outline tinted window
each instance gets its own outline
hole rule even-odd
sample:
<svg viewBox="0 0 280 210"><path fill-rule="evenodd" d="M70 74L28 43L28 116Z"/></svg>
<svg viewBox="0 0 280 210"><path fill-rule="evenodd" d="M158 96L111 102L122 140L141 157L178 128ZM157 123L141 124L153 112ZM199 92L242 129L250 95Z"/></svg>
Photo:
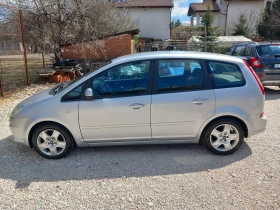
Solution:
<svg viewBox="0 0 280 210"><path fill-rule="evenodd" d="M227 55L232 55L233 50L234 52L235 47L232 47L228 49L225 53Z"/></svg>
<svg viewBox="0 0 280 210"><path fill-rule="evenodd" d="M280 54L280 47L279 43L278 45L274 44L276 45L271 44L273 45L266 45L260 46L256 46L257 51L260 56L269 56L273 55Z"/></svg>
<svg viewBox="0 0 280 210"><path fill-rule="evenodd" d="M198 89L202 88L203 84L203 73L200 62L196 60L159 60L158 65L158 90L159 92L178 91L182 91L190 89Z"/></svg>
<svg viewBox="0 0 280 210"><path fill-rule="evenodd" d="M245 47L243 54L243 56L251 56L251 48L247 46L248 47Z"/></svg>
<svg viewBox="0 0 280 210"><path fill-rule="evenodd" d="M63 96L63 100L77 100L81 98L82 90L83 90L83 86L81 86L83 85L79 86L76 88L75 88L69 92L65 95Z"/></svg>
<svg viewBox="0 0 280 210"><path fill-rule="evenodd" d="M233 56L241 56L245 48L245 46L240 46L236 47L235 52L234 50Z"/></svg>
<svg viewBox="0 0 280 210"><path fill-rule="evenodd" d="M206 63L207 67L208 65L209 73L213 87L214 88L222 88L235 87L244 86L245 84L245 80L243 75L241 71L237 65L233 64L220 62L212 61L207 61Z"/></svg>
<svg viewBox="0 0 280 210"><path fill-rule="evenodd" d="M146 93L146 89L149 69L150 67L150 61L139 61L135 62L132 62L113 67L99 74L93 78L92 87L95 97L96 98L111 97L126 96L144 94Z"/></svg>

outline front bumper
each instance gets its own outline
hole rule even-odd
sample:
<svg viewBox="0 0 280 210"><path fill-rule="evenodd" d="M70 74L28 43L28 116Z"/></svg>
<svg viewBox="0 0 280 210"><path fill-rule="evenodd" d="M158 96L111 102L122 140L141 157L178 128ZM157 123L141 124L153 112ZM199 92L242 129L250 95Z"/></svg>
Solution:
<svg viewBox="0 0 280 210"><path fill-rule="evenodd" d="M28 137L29 129L28 129L30 126L34 121L30 119L26 118L11 118L10 120L10 124L9 126L11 131L13 135L14 141L30 147L28 140Z"/></svg>

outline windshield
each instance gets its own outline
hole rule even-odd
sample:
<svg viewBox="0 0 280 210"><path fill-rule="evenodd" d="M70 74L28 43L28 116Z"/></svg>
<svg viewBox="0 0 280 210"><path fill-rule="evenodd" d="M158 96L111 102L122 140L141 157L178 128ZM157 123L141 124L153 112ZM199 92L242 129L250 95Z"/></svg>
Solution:
<svg viewBox="0 0 280 210"><path fill-rule="evenodd" d="M93 69L89 72L85 74L83 74L83 76L75 80L70 81L63 83L60 84L51 89L49 93L51 95L55 95L59 93L64 89L69 86L72 85L76 84L78 82L86 76L95 71L111 63L112 62L106 62L102 65L99 65L98 68L95 68Z"/></svg>
<svg viewBox="0 0 280 210"><path fill-rule="evenodd" d="M268 56L279 55L280 53L280 44L270 44L272 45L268 45L256 46L257 51L260 56Z"/></svg>

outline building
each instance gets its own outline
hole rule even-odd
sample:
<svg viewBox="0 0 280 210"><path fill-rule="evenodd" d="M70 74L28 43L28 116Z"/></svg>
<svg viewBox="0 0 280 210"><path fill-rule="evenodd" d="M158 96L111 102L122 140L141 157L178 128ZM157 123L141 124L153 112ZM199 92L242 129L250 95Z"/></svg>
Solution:
<svg viewBox="0 0 280 210"><path fill-rule="evenodd" d="M138 26L137 26L140 30L140 38L145 39L161 40L165 40L170 38L171 14L171 9L174 7L173 0L127 0L117 3L119 8L128 8L130 12L131 16Z"/></svg>
<svg viewBox="0 0 280 210"><path fill-rule="evenodd" d="M257 24L261 18L262 14L267 6L269 6L270 0L227 0L229 1L221 0L214 0L214 1L208 0L204 0L203 3L191 3L189 7L188 14L191 19L191 26L200 26L202 17L208 9L208 2L210 1L210 9L213 13L215 18L214 19L213 27L218 27L223 30L226 30L227 34L230 34L233 29L235 24L238 23L239 18L242 13L246 16L248 23L251 29L252 34L256 33L255 29Z"/></svg>

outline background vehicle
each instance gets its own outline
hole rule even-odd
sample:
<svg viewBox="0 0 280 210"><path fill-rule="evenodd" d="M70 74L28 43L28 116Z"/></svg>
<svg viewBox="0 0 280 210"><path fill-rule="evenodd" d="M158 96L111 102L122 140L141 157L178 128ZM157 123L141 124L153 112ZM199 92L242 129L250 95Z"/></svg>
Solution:
<svg viewBox="0 0 280 210"><path fill-rule="evenodd" d="M250 66L241 59L218 54L186 52L154 52L135 54L114 59L112 63L82 78L71 83L65 83L50 90L33 96L19 104L14 110L10 119L10 127L14 136L14 140L36 149L38 153L45 157L54 159L63 157L72 149L75 144L79 147L116 145L195 143L203 142L213 153L224 155L233 153L240 147L244 139L264 131L266 126L266 119L263 112L264 108L264 88ZM166 74L162 72L164 68L168 70ZM177 71L172 73L170 70Z"/></svg>
<svg viewBox="0 0 280 210"><path fill-rule="evenodd" d="M264 86L280 86L280 43L265 43L261 44L241 44L235 45L228 49L225 54L235 56L239 56L246 60L252 67L256 73L258 77Z"/></svg>

